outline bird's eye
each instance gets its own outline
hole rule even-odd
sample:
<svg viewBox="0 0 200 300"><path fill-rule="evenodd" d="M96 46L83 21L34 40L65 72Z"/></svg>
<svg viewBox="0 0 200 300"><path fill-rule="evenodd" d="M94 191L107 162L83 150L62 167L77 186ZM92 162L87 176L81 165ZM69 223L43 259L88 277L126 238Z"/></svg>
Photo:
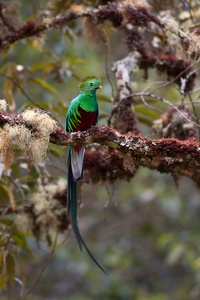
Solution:
<svg viewBox="0 0 200 300"><path fill-rule="evenodd" d="M93 83L90 83L90 86L93 86Z"/></svg>

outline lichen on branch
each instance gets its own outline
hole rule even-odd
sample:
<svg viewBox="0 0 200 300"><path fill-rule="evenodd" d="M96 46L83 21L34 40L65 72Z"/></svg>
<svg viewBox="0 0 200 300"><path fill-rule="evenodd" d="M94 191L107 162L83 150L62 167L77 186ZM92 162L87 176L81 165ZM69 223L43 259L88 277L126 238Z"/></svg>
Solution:
<svg viewBox="0 0 200 300"><path fill-rule="evenodd" d="M87 145L93 143L97 143L107 146L114 150L109 154L103 150L99 155L99 159L95 160L96 168L91 173L91 180L95 180L95 173L98 173L99 168L103 165L104 166L102 174L103 181L107 179L112 181L121 178L128 179L132 178L135 173L135 169L139 166L142 166L162 172L178 175L184 175L192 179L199 185L200 181L200 173L199 169L200 155L200 143L193 140L180 140L173 138L150 139L141 135L129 134L121 134L115 129L105 126L93 127L86 132L71 133L71 134L63 132L59 127L51 134L50 142L60 145L75 145L73 146ZM130 166L130 162L132 158L132 170L126 168L126 164L127 154L129 161ZM89 153L85 164L90 169L92 163L90 163L91 161Z"/></svg>
<svg viewBox="0 0 200 300"><path fill-rule="evenodd" d="M67 219L65 203L66 201L65 197L66 189L66 180L60 177L55 183L43 184L39 181L37 187L37 191L31 195L29 202L25 205L17 207L16 212L15 224L21 231L26 232L32 232L37 239L45 237L50 241L50 230L54 229L57 232L61 233L69 227L69 220Z"/></svg>
<svg viewBox="0 0 200 300"><path fill-rule="evenodd" d="M173 24L169 24L169 19L166 20L152 13L150 7L144 3L134 3L134 1L119 1L119 3L110 3L106 5L102 5L97 8L93 8L82 5L72 5L71 7L64 16L44 18L41 22L32 20L26 22L17 28L10 26L9 22L3 14L3 7L0 8L1 16L4 26L10 29L8 33L0 38L0 48L3 49L7 47L11 44L19 40L29 37L36 37L49 28L60 28L69 24L79 18L89 18L94 21L94 24L98 25L104 23L102 22L110 21L115 28L121 28L128 25L130 26L147 27L152 23L165 32L169 36L172 34L176 35L179 39L189 45L192 40L192 37L189 32L185 32Z"/></svg>
<svg viewBox="0 0 200 300"><path fill-rule="evenodd" d="M85 170L89 173L93 166L93 177L88 175L90 181L92 177L94 181L107 180L113 181L120 178L129 179L134 176L135 170L138 166L144 166L161 172L170 173L178 175L185 175L192 179L199 185L200 179L199 163L200 161L200 143L192 140L180 140L172 138L151 139L143 136L129 133L123 135L115 129L105 126L96 126L91 128L85 132L69 133L65 132L60 128L56 126L56 122L45 113L40 112L38 118L44 118L51 122L52 126L48 133L49 137L45 139L45 152L48 146L48 141L59 146L67 146L71 145L75 146L86 145L97 143L103 146L107 146L113 150L109 152L103 147L98 155L99 159L95 160L95 172L90 156L94 154L87 153L86 157ZM0 126L3 130L17 126L17 128L32 128L32 133L33 141L38 142L44 138L42 134L37 131L37 117L35 120L36 123L31 123L23 119L23 114L9 114L5 112L0 112ZM95 177L94 175L99 170L103 170ZM44 151L43 154L35 157L44 158ZM33 157L30 151L29 155ZM128 169L127 164L131 167ZM39 113L37 109L36 115Z"/></svg>
<svg viewBox="0 0 200 300"><path fill-rule="evenodd" d="M5 120L4 121L3 127L0 128L0 144L1 156L4 167L5 173L9 168L11 166L14 155L13 156L12 144L17 144L20 149L22 149L29 158L34 164L38 164L45 158L47 151L49 143L50 135L57 126L57 122L53 119L45 112L37 108L28 108L20 114L11 115L1 109L1 120ZM3 103L1 106L2 99L0 102L0 107L3 107Z"/></svg>

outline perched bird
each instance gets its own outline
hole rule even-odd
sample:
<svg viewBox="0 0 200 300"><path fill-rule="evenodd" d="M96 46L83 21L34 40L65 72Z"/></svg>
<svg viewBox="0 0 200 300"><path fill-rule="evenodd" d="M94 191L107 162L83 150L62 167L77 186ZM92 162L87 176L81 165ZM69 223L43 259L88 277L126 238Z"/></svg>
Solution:
<svg viewBox="0 0 200 300"><path fill-rule="evenodd" d="M98 115L99 111L98 104L96 97L96 90L102 88L101 83L99 79L95 77L87 77L81 81L79 85L80 89L80 93L76 98L71 101L66 118L66 131L71 132L84 131L88 129L92 126L97 124ZM68 150L68 167L67 184L67 213L77 240L81 251L82 251L83 246L90 256L97 265L103 272L107 274L105 271L96 260L89 250L82 237L80 233L77 218L77 182L82 178L84 155L85 151L85 147L74 147L70 146Z"/></svg>

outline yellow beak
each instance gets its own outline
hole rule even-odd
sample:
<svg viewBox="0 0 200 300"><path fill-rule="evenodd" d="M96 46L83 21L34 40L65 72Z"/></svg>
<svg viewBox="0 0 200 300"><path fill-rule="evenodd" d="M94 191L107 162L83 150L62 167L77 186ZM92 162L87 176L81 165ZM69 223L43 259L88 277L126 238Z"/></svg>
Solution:
<svg viewBox="0 0 200 300"><path fill-rule="evenodd" d="M103 87L101 85L97 88L102 89Z"/></svg>

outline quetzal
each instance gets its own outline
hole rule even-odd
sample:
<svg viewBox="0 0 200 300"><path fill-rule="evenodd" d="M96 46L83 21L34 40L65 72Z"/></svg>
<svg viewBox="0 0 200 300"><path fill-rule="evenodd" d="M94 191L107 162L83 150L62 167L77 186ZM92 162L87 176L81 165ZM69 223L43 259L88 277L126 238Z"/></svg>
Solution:
<svg viewBox="0 0 200 300"><path fill-rule="evenodd" d="M98 115L99 111L98 104L96 97L96 90L102 88L100 80L95 77L87 77L81 81L79 85L80 89L79 95L71 101L66 118L66 131L71 132L84 131L88 129L92 126L97 124ZM93 260L103 272L107 274L104 270L96 260L89 250L82 237L80 233L77 218L77 182L82 178L84 155L85 151L85 147L74 147L70 146L68 149L68 156L67 195L67 211L68 217L71 223L77 240L81 251L83 246Z"/></svg>

